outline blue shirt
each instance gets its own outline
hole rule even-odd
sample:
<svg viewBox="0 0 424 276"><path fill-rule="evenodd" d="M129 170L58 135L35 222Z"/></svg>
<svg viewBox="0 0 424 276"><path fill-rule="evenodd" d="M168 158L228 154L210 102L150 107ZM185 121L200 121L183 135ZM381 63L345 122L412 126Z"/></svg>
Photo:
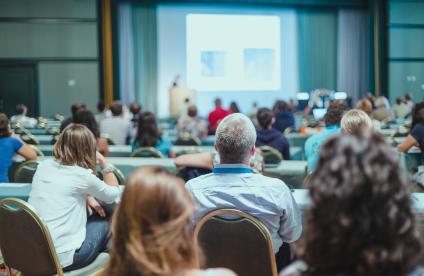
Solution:
<svg viewBox="0 0 424 276"><path fill-rule="evenodd" d="M162 136L157 140L155 148L156 149L160 152L161 152L164 157L168 157L173 145L170 139ZM132 147L133 149L133 151L139 147L137 140L136 142L135 140Z"/></svg>
<svg viewBox="0 0 424 276"><path fill-rule="evenodd" d="M309 172L314 170L318 162L319 156L319 152L321 144L325 142L328 138L340 132L340 126L336 125L332 125L334 126L328 126L323 130L320 132L315 134L308 138L305 144L305 154L307 161L307 167Z"/></svg>
<svg viewBox="0 0 424 276"><path fill-rule="evenodd" d="M278 251L284 241L289 243L297 240L300 236L302 231L301 214L297 204L291 192L285 183L279 179L267 177L260 174L253 173L250 168L242 164L223 164L216 165L212 173L200 176L187 182L186 187L194 200L196 207L194 222L197 223L205 214L216 209L225 208L234 208L250 214L261 220L270 232L272 239L274 252Z"/></svg>
<svg viewBox="0 0 424 276"><path fill-rule="evenodd" d="M18 152L23 145L23 141L22 143L19 139L12 137L3 137L1 138L0 139L0 181L1 183L5 183L9 182L8 173L9 168L12 164L13 160L13 156Z"/></svg>

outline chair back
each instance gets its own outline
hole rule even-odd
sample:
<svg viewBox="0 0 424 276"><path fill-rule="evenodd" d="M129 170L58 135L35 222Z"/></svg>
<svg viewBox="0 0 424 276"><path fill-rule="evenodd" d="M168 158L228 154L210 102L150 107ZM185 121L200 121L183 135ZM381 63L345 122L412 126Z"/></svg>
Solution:
<svg viewBox="0 0 424 276"><path fill-rule="evenodd" d="M172 144L179 146L197 146L201 144L201 141L196 137L194 137L189 134L184 134L183 132L183 134L179 136L175 142Z"/></svg>
<svg viewBox="0 0 424 276"><path fill-rule="evenodd" d="M164 157L161 152L156 149L152 147L139 147L131 153L130 157L143 157L148 158L146 157L153 158L164 158Z"/></svg>
<svg viewBox="0 0 424 276"><path fill-rule="evenodd" d="M228 268L234 271L237 275L250 276L276 276L277 272L275 258L272 246L271 236L267 228L256 218L242 211L233 209L218 209L207 214L197 224L195 230L195 237L200 246L203 250L205 257L205 265L207 268L220 267Z"/></svg>
<svg viewBox="0 0 424 276"><path fill-rule="evenodd" d="M112 172L114 174L118 181L118 184L121 185L125 185L125 177L121 170L119 169L115 166L111 164L109 166L113 167ZM100 169L101 168L97 168L97 175L102 181L103 179L103 175Z"/></svg>
<svg viewBox="0 0 424 276"><path fill-rule="evenodd" d="M35 160L30 160L22 163L18 166L15 172L14 178L14 182L19 183L32 183L33 177L37 169L39 162Z"/></svg>
<svg viewBox="0 0 424 276"><path fill-rule="evenodd" d="M41 218L37 214L35 210L27 203L18 199L9 198L0 201L0 249L4 258L4 262L8 269L15 269L19 271L24 275L63 275L61 267L57 257L53 243L48 230Z"/></svg>
<svg viewBox="0 0 424 276"><path fill-rule="evenodd" d="M278 164L283 160L283 156L282 155L279 151L272 147L268 146L261 146L257 148L261 151L264 161L265 164Z"/></svg>

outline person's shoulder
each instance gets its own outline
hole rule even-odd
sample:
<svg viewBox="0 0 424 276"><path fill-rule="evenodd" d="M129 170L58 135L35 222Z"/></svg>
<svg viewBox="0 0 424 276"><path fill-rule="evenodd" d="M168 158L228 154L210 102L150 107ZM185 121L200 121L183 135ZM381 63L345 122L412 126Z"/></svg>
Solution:
<svg viewBox="0 0 424 276"><path fill-rule="evenodd" d="M204 184L213 179L213 173L207 173L209 174L202 175L194 178L188 181L187 180L186 187L190 188L194 188L194 189L198 188L202 188L204 185Z"/></svg>
<svg viewBox="0 0 424 276"><path fill-rule="evenodd" d="M285 182L278 178L277 178L266 176L258 173L256 174L257 173L253 174L252 181L263 184L266 187L272 187L280 189L289 190L288 187Z"/></svg>
<svg viewBox="0 0 424 276"><path fill-rule="evenodd" d="M186 273L186 276L236 276L236 274L232 271L226 268L215 268L213 269L208 269L204 270L196 269L190 271Z"/></svg>

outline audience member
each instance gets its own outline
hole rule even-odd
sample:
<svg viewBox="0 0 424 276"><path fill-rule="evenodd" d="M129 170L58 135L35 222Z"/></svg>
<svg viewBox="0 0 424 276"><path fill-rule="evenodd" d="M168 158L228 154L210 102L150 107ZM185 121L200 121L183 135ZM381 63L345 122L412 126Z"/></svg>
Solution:
<svg viewBox="0 0 424 276"><path fill-rule="evenodd" d="M230 111L226 110L222 108L222 103L221 99L217 98L215 101L215 109L211 112L210 113L208 117L209 125L209 126L211 133L215 133L217 127L220 121L228 115L230 114Z"/></svg>
<svg viewBox="0 0 424 276"><path fill-rule="evenodd" d="M241 113L241 112L236 102L235 103L234 101L230 103L229 109L230 113Z"/></svg>
<svg viewBox="0 0 424 276"><path fill-rule="evenodd" d="M109 148L107 140L108 139L102 138L101 139L99 127L92 112L87 110L81 110L77 112L76 113L73 118L73 123L85 125L92 133L96 139L97 143L97 147L96 148L103 156L107 157L109 154Z"/></svg>
<svg viewBox="0 0 424 276"><path fill-rule="evenodd" d="M162 136L158 127L155 115L150 112L142 112L140 115L138 125L137 134L135 140L133 144L133 150L134 150L140 147L154 147L159 151L166 157L174 157L174 154L172 150L172 143L168 137Z"/></svg>
<svg viewBox="0 0 424 276"><path fill-rule="evenodd" d="M366 98L363 99L358 101L356 107L356 109L362 110L363 111L372 119L373 127L376 131L379 131L381 128L381 122L373 118L373 112L372 103Z"/></svg>
<svg viewBox="0 0 424 276"><path fill-rule="evenodd" d="M100 124L100 123L103 119L111 117L111 113L110 110L108 110L104 102L105 101L99 101L97 104L97 114L95 114L95 118L99 126Z"/></svg>
<svg viewBox="0 0 424 276"><path fill-rule="evenodd" d="M391 111L389 102L387 98L383 96L379 96L375 101L375 104L376 108L373 112L373 117L377 120L381 122L387 122L394 118L393 117L392 111Z"/></svg>
<svg viewBox="0 0 424 276"><path fill-rule="evenodd" d="M11 123L14 124L18 123L25 128L32 128L36 127L37 123L37 119L26 116L27 114L27 106L23 104L18 104L16 107L16 115L12 116L10 120Z"/></svg>
<svg viewBox="0 0 424 276"><path fill-rule="evenodd" d="M225 117L217 128L215 145L220 157L220 164L215 166L212 173L198 177L187 182L186 186L193 198L196 206L195 223L207 213L215 209L224 208L235 208L246 212L258 218L266 225L272 237L274 253L278 253L283 243L290 243L295 241L300 237L302 229L300 212L289 188L281 180L264 176L260 174L255 174L249 166L249 162L255 151L256 131L251 121L244 114L236 113ZM277 254L277 263L281 266L282 255Z"/></svg>
<svg viewBox="0 0 424 276"><path fill-rule="evenodd" d="M281 273L280 276L321 275L378 275L405 276L414 269L414 263L420 253L421 245L416 228L414 215L411 209L408 177L400 167L398 157L379 135L372 134L365 138L354 136L337 136L327 141L321 148L319 162L308 183L311 204L304 217L305 232L297 248L298 257L304 262L293 264Z"/></svg>
<svg viewBox="0 0 424 276"><path fill-rule="evenodd" d="M397 99L396 97L396 102L393 106L392 108L395 116L397 118L402 119L406 117L411 114L411 109L402 99L398 97Z"/></svg>
<svg viewBox="0 0 424 276"><path fill-rule="evenodd" d="M278 100L275 104L273 108L274 113L275 117L275 122L272 127L277 130L281 132L284 132L287 128L295 126L294 125L294 114L289 109L289 107L285 101Z"/></svg>
<svg viewBox="0 0 424 276"><path fill-rule="evenodd" d="M346 105L342 103L336 101L329 106L326 114L324 118L325 125L326 125L325 129L320 132L313 135L306 140L305 147L305 153L307 161L307 167L308 171L313 171L315 167L318 160L319 152L321 144L327 140L331 136L335 134L340 132L340 122L343 115L348 109Z"/></svg>
<svg viewBox="0 0 424 276"><path fill-rule="evenodd" d="M199 269L200 251L196 244L191 223L194 211L194 205L192 200L184 187L184 182L180 179L151 168L144 168L131 175L126 185L121 204L116 211L114 218L111 257L109 264L101 275L107 276L136 275L162 275L203 276L214 275L219 276L234 275L231 271L224 269L209 269L205 271Z"/></svg>
<svg viewBox="0 0 424 276"><path fill-rule="evenodd" d="M140 104L136 102L134 102L130 104L129 109L132 115L131 121L136 128L138 121L142 108Z"/></svg>
<svg viewBox="0 0 424 276"><path fill-rule="evenodd" d="M414 106L414 104L412 100L412 94L410 93L406 93L404 97L404 99L406 104L410 109L411 111Z"/></svg>
<svg viewBox="0 0 424 276"><path fill-rule="evenodd" d="M403 143L398 146L398 150L401 152L408 152L411 147L415 146L420 148L424 154L424 102L420 102L415 105L412 111L412 122L410 134L406 137Z"/></svg>
<svg viewBox="0 0 424 276"><path fill-rule="evenodd" d="M188 108L186 116L182 116L178 121L177 126L177 131L179 136L184 136L188 134L192 137L201 139L206 137L207 135L207 124L204 120L200 119L197 115L197 108L193 105Z"/></svg>
<svg viewBox="0 0 424 276"><path fill-rule="evenodd" d="M260 108L257 113L257 120L260 128L257 132L256 146L269 146L274 148L278 150L282 155L285 160L290 160L290 149L289 142L281 132L277 130L272 128L275 121L274 113L270 109L266 108Z"/></svg>
<svg viewBox="0 0 424 276"><path fill-rule="evenodd" d="M341 120L341 126L342 132L346 134L357 135L361 136L363 133L367 133L373 130L373 126L371 118L363 111L358 109L352 109L344 114Z"/></svg>
<svg viewBox="0 0 424 276"><path fill-rule="evenodd" d="M77 124L70 124L61 134L53 149L54 159L46 159L40 163L34 176L28 201L37 211L41 216L49 229L59 261L65 271L78 269L89 265L99 254L107 249L110 228L103 209L95 199L101 200L107 203L112 203L119 200L121 194L117 180L112 171L112 167L107 164L106 160L100 153L96 152L96 139L87 127ZM104 182L96 177L96 159L102 171ZM90 216L87 220L87 206ZM97 212L98 216L93 214L93 209Z"/></svg>
<svg viewBox="0 0 424 276"><path fill-rule="evenodd" d="M118 145L122 145L126 144L127 137L130 137L131 125L130 121L124 118L123 113L123 107L120 102L114 101L110 107L110 111L112 112L112 117L107 118L103 119L100 123L100 130L102 135L107 135L114 143Z"/></svg>
<svg viewBox="0 0 424 276"><path fill-rule="evenodd" d="M71 117L66 118L61 124L60 128L60 132L62 132L67 126L73 122L73 117L76 113L76 112L80 110L84 110L86 109L86 105L85 104L80 102L75 102L71 107Z"/></svg>
<svg viewBox="0 0 424 276"><path fill-rule="evenodd" d="M13 162L13 158L15 154L18 154L27 160L36 160L37 156L34 150L32 150L30 146L26 145L19 137L11 131L9 124L8 117L4 113L0 113L0 177L0 183L5 183L9 182L8 172Z"/></svg>

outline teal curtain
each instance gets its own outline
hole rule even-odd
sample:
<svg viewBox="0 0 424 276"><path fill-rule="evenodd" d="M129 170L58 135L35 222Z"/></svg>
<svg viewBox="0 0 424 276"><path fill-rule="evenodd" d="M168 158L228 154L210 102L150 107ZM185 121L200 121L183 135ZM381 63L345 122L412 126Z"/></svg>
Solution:
<svg viewBox="0 0 424 276"><path fill-rule="evenodd" d="M157 58L158 54L157 29L156 7L152 5L142 5L136 4L132 6L132 24L133 32L134 54L134 68L135 90L135 99L142 104L144 110L148 110L154 112L157 110L157 77L158 71Z"/></svg>
<svg viewBox="0 0 424 276"><path fill-rule="evenodd" d="M337 11L330 9L298 9L298 36L299 80L300 90L307 92L319 88L336 89L337 85Z"/></svg>

